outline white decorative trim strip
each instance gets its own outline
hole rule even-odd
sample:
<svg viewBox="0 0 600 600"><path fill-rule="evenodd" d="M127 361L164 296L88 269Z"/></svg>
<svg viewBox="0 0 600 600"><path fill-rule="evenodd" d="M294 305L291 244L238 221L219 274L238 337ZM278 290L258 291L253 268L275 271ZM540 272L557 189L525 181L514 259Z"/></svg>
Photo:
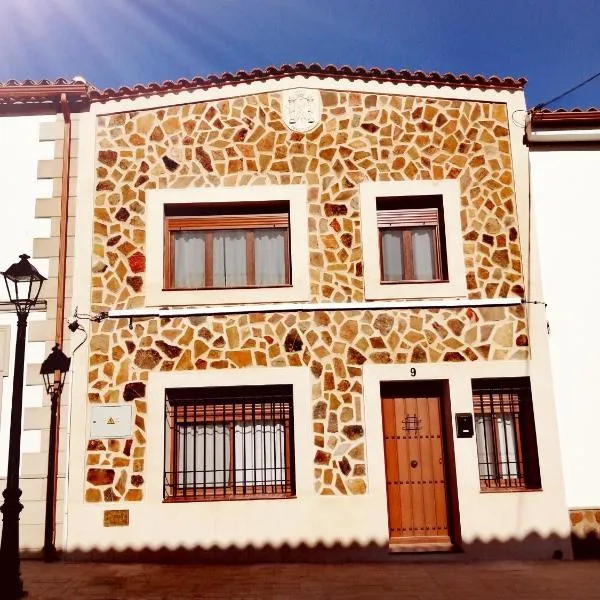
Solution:
<svg viewBox="0 0 600 600"><path fill-rule="evenodd" d="M225 305L204 307L196 307L169 309L158 309L150 308L111 310L106 314L110 318L149 317L170 317L249 313L282 312L330 311L369 310L392 310L418 308L451 308L513 306L522 304L521 298L512 297L510 298L486 299L469 299L465 298L451 299L436 299L401 301L383 301L336 303L322 303L318 302L300 303L246 304L229 306Z"/></svg>

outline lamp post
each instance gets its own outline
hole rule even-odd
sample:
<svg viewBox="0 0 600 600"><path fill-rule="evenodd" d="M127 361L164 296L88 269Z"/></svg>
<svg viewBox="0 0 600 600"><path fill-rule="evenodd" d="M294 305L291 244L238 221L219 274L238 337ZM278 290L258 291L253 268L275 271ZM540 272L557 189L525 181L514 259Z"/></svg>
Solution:
<svg viewBox="0 0 600 600"><path fill-rule="evenodd" d="M5 598L12 600L26 596L20 574L19 541L19 516L23 507L20 501L21 493L19 485L21 427L22 423L22 400L27 320L30 311L37 301L45 278L28 261L29 255L21 254L19 262L15 263L2 273L6 284L10 301L15 307L17 315L17 331L13 380L12 405L11 410L8 464L6 488L3 493L4 502L0 510L3 514L3 526L0 547L0 560L3 576L1 584L6 593Z"/></svg>
<svg viewBox="0 0 600 600"><path fill-rule="evenodd" d="M45 388L51 399L51 410L50 431L48 455L47 483L45 513L45 528L43 554L44 562L52 562L58 559L54 537L57 462L58 456L58 421L60 400L67 373L70 367L71 359L64 354L57 344L55 345L50 354L41 365L40 373L43 377Z"/></svg>

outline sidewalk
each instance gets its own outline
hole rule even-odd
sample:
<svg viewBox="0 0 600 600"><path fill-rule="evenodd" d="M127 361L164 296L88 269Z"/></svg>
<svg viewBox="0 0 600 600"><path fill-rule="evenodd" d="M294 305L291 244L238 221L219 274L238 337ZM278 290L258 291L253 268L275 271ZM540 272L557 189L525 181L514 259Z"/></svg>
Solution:
<svg viewBox="0 0 600 600"><path fill-rule="evenodd" d="M246 599L342 598L346 600L369 598L394 598L409 600L600 600L600 562L486 563L456 564L363 564L318 565L312 564L273 564L249 566L215 566L95 563L63 563L47 564L35 561L22 561L22 576L30 600L181 600L207 598Z"/></svg>

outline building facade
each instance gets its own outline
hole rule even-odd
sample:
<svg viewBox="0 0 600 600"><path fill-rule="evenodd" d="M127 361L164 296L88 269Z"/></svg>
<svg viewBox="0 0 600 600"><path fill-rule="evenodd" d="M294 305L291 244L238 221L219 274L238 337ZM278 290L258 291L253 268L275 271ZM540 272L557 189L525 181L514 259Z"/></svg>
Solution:
<svg viewBox="0 0 600 600"><path fill-rule="evenodd" d="M595 427L600 411L594 399L595 377L600 359L600 352L589 339L591 323L589 316L594 307L600 269L595 259L595 225L600 214L596 193L600 183L600 112L596 110L559 110L534 112L529 124L527 135L530 147L532 202L539 234L543 282L549 328L549 337L567 501L572 523L574 551L584 553L593 551L597 554L600 547L600 486L593 474L600 445ZM567 206L570 215L582 215L576 226L569 227L565 219ZM561 274L569 273L567 286Z"/></svg>
<svg viewBox="0 0 600 600"><path fill-rule="evenodd" d="M350 548L386 557L392 552L458 549L470 556L569 556L570 545L543 309L522 301L541 295L536 239L530 236L527 149L511 114L524 108L523 81L300 66L91 93L90 111L80 115L73 303L91 317L88 341L74 358L71 393L65 550L75 553L176 551L287 552L328 548L331 556Z"/></svg>

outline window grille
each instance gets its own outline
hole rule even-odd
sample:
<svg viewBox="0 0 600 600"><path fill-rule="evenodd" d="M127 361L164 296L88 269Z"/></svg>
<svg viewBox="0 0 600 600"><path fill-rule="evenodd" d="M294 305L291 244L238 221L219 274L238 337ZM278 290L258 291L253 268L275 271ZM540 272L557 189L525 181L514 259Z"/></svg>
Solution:
<svg viewBox="0 0 600 600"><path fill-rule="evenodd" d="M534 489L540 487L539 466L529 378L507 378L498 380L484 379L473 381L473 396L475 419L475 428L481 489L485 490L503 488L521 488Z"/></svg>
<svg viewBox="0 0 600 600"><path fill-rule="evenodd" d="M240 387L168 389L165 406L165 457L164 498L170 500L211 500L253 497L289 497L294 495L294 463L292 386L246 386Z"/></svg>

